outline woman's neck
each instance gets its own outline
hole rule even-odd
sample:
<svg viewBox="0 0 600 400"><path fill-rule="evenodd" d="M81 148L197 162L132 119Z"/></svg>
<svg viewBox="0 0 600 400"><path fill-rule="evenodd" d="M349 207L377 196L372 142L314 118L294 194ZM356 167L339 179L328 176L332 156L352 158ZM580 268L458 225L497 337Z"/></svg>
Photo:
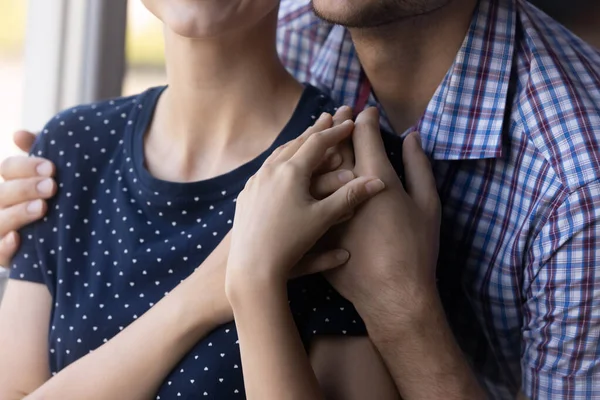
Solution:
<svg viewBox="0 0 600 400"><path fill-rule="evenodd" d="M279 60L276 48L276 14L266 17L260 25L246 30L240 30L218 37L200 40L181 37L169 30L165 30L168 88L159 101L146 141L148 167L155 176L170 180L197 180L227 171L241 162L250 160L268 147L288 121L302 92L302 86L289 75ZM167 157L173 161L173 171L165 171L152 165L152 154L158 158ZM223 162L224 155L237 153L239 161L227 156L227 161Z"/></svg>
<svg viewBox="0 0 600 400"><path fill-rule="evenodd" d="M477 0L452 0L449 4L433 12L376 28L352 29L350 31L365 72L368 77L379 100L386 111L395 130L400 133L411 127L422 115L436 90L454 61L470 25Z"/></svg>

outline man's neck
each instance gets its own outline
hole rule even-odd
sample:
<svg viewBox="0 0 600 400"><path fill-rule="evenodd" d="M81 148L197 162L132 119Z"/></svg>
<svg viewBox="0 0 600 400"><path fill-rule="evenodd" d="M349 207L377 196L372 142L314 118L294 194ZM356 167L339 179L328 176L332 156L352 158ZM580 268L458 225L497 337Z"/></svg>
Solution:
<svg viewBox="0 0 600 400"><path fill-rule="evenodd" d="M358 54L365 72L395 131L401 133L415 124L423 114L432 97L452 65L468 31L477 0L454 0L446 6L431 13L399 21L381 27L364 29L355 28L350 30Z"/></svg>

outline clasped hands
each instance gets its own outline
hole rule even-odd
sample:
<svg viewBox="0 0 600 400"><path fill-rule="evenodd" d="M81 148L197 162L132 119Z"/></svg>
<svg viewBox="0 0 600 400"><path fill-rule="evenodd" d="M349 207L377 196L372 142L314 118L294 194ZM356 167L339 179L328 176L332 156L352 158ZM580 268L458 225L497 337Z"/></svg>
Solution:
<svg viewBox="0 0 600 400"><path fill-rule="evenodd" d="M422 311L423 304L437 295L435 284L435 268L438 252L440 216L440 205L430 164L421 148L418 134L411 134L404 140L403 153L406 187L402 185L387 157L381 137L377 109L367 109L352 123L352 110L343 106L333 117L325 115L301 137L283 146L273 154L241 195L234 229L209 256L213 261L194 273L200 279L214 283L214 317L216 322L226 323L232 319L231 307L225 294L226 266L230 257L260 260L252 270L253 276L279 281L295 276L323 272L334 288L353 303L369 327L385 319L386 314L409 318ZM46 207L44 201L55 193L57 184L52 180L55 168L49 161L37 158L13 157L3 163L0 173L7 181L0 184L0 265L7 265L18 244L18 236L14 230L43 216ZM33 135L20 132L16 137L18 145L26 150L32 145ZM231 239L237 230L238 234L230 251Z"/></svg>
<svg viewBox="0 0 600 400"><path fill-rule="evenodd" d="M332 117L325 114L300 137L275 151L255 176L250 179L238 199L227 266L226 291L230 300L254 285L258 288L282 287L291 275L323 271L333 287L353 303L369 327L390 312L408 318L422 311L425 304L436 295L435 270L439 245L440 205L429 161L421 149L418 134L411 134L405 141L403 152L406 172L406 189L402 184L387 157L379 129L379 116L376 109L369 109L361 113L353 123L350 108L343 107ZM304 259L318 245L325 250ZM324 168L339 164L334 172L320 173ZM350 136L354 149L348 149Z"/></svg>

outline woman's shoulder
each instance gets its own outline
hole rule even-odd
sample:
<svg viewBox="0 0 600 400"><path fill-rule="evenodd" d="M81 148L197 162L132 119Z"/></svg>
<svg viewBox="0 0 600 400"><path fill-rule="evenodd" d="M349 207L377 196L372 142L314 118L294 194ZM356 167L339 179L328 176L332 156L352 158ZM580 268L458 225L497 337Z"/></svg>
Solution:
<svg viewBox="0 0 600 400"><path fill-rule="evenodd" d="M75 106L60 112L48 122L38 136L31 152L32 155L49 159L54 162L59 164L62 157L66 154L83 153L87 150L96 149L102 146L109 146L121 140L127 126L133 124L132 120L137 109L141 108L145 96L155 88L141 94Z"/></svg>

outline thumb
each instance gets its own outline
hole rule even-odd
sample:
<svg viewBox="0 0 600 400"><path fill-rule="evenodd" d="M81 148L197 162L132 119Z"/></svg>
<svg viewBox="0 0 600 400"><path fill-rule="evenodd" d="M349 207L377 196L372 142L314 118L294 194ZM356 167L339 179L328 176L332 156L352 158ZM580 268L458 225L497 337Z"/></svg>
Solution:
<svg viewBox="0 0 600 400"><path fill-rule="evenodd" d="M437 192L437 188L430 161L422 150L420 136L417 132L413 132L404 140L403 149L403 158L406 182L406 188L409 195L414 200L416 204L423 207L427 210L431 210L439 207L439 196Z"/></svg>
<svg viewBox="0 0 600 400"><path fill-rule="evenodd" d="M349 252L345 250L337 249L319 253L312 253L305 255L303 259L295 266L292 272L292 278L303 276L310 275L327 271L337 268L345 264L349 260L350 256Z"/></svg>
<svg viewBox="0 0 600 400"><path fill-rule="evenodd" d="M379 120L379 111L375 108L369 108L359 114L356 119L354 132L352 137L356 162L356 167L362 170L374 172L374 167L382 160L387 160L387 156L384 144L381 135Z"/></svg>
<svg viewBox="0 0 600 400"><path fill-rule="evenodd" d="M0 240L0 266L8 268L11 261L18 248L19 242L19 237L17 233L13 231L9 233Z"/></svg>
<svg viewBox="0 0 600 400"><path fill-rule="evenodd" d="M371 177L360 177L351 181L339 189L330 196L318 203L325 219L332 225L349 215L357 206L370 199L379 193L384 190L385 186L384 182L377 178Z"/></svg>
<svg viewBox="0 0 600 400"><path fill-rule="evenodd" d="M30 132L21 130L16 132L13 136L13 140L16 145L23 151L28 153L31 149L36 138L36 135Z"/></svg>

